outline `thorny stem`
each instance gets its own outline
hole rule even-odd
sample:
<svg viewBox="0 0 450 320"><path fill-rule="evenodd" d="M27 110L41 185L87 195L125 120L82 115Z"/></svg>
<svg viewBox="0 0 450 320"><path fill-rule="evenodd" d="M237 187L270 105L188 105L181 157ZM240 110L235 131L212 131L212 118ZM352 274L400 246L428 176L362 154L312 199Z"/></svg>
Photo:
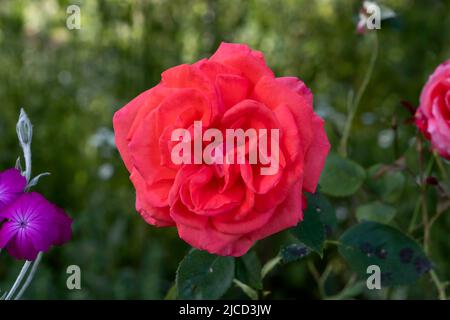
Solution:
<svg viewBox="0 0 450 320"><path fill-rule="evenodd" d="M422 192L422 188L426 189L425 180L427 176L429 176L433 167L434 161L433 163L434 158L431 158L427 166L426 170L424 174L422 174L423 168L423 155L419 155L422 151L422 142L421 138L417 135L418 148L419 158L420 176L419 178L420 180L418 184ZM420 212L421 207L423 204L423 199L421 195L417 200L416 204L410 224L408 228L408 232L410 233L414 231L417 227L415 225Z"/></svg>
<svg viewBox="0 0 450 320"><path fill-rule="evenodd" d="M428 223L429 225L429 220L427 206L426 191L427 187L425 181L426 177L426 173L424 169L424 161L423 146L423 142L421 138L418 138L417 141L418 160L419 168L420 192L420 198L422 210L422 221L424 228L424 235L423 244L425 253L428 254L429 230Z"/></svg>
<svg viewBox="0 0 450 320"><path fill-rule="evenodd" d="M439 298L439 299L443 300L447 300L446 293L446 284L441 282L437 274L434 270L431 270L430 273L431 278L435 285L438 292ZM446 210L445 209L439 210L438 208L438 210L434 216L430 219L428 226L429 234L431 233L431 229L433 225L436 221Z"/></svg>
<svg viewBox="0 0 450 320"><path fill-rule="evenodd" d="M431 230L434 224L438 219L438 218L442 216L443 213L447 211L448 208L443 210L438 208L437 212L434 215L429 221L428 225L431 232ZM410 231L410 233L418 229L423 227L423 223L413 227ZM420 198L418 202L419 204L419 209L420 207L420 203L421 205Z"/></svg>
<svg viewBox="0 0 450 320"><path fill-rule="evenodd" d="M358 90L355 99L349 99L348 108L349 113L345 125L342 137L340 142L339 151L342 156L345 157L347 156L347 148L348 140L350 133L353 121L358 108L362 97L367 88L369 82L373 73L379 50L378 38L376 32L373 32L374 46L368 68L366 72L361 86Z"/></svg>
<svg viewBox="0 0 450 320"><path fill-rule="evenodd" d="M412 233L416 227L415 228L415 224L419 214L421 205L421 199L420 196L416 203L412 218L411 219L408 229L408 233Z"/></svg>
<svg viewBox="0 0 450 320"><path fill-rule="evenodd" d="M440 157L437 152L434 152L434 157L436 160L436 162L441 173L445 181L448 182L449 178L447 171Z"/></svg>
<svg viewBox="0 0 450 320"><path fill-rule="evenodd" d="M432 225L436 220L439 216L439 211L430 221L428 214L427 202L426 195L426 189L427 187L425 181L431 170L431 165L430 163L425 172L423 171L424 167L423 142L421 138L417 138L418 148L418 154L420 181L420 188L421 196L420 196L422 207L422 215L424 234L424 238L423 242L425 254L428 256L429 254L429 250L430 230ZM439 299L446 300L445 286L439 279L435 271L430 269L430 274L431 278L435 285L438 292ZM440 167L442 166L442 163L439 165L440 159L434 154L436 161ZM440 168L444 177L446 176L445 167L443 172ZM433 158L429 161L432 162Z"/></svg>
<svg viewBox="0 0 450 320"><path fill-rule="evenodd" d="M424 193L423 192L421 196L422 200L422 215L424 230L424 241L423 239L424 250L426 254L429 254L429 243L430 235L429 220L426 197Z"/></svg>

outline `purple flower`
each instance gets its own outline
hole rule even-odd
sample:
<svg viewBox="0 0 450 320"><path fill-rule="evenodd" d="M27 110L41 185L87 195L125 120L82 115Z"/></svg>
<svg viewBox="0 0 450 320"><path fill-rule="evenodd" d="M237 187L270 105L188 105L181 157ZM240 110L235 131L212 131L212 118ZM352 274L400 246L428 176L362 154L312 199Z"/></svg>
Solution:
<svg viewBox="0 0 450 320"><path fill-rule="evenodd" d="M70 217L65 214L63 210L50 203L40 194L33 192L23 194L13 203L0 212L0 217L7 220L0 226L0 248L4 248L12 256L18 259L34 260L39 252L48 251L51 245L61 245L71 239L71 227L72 221Z"/></svg>
<svg viewBox="0 0 450 320"><path fill-rule="evenodd" d="M1 210L13 202L23 193L26 186L26 179L21 174L19 170L12 168L0 173L0 210Z"/></svg>

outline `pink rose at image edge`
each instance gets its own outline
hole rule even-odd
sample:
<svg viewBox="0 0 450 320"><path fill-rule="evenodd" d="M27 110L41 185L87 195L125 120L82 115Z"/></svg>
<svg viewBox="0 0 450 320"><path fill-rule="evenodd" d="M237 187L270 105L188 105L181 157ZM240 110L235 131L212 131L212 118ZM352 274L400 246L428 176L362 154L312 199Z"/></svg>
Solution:
<svg viewBox="0 0 450 320"><path fill-rule="evenodd" d="M447 60L436 68L429 78L422 90L420 98L420 104L415 116L417 126L424 135L426 139L430 140L432 149L437 151L443 157L450 161L450 60Z"/></svg>
<svg viewBox="0 0 450 320"><path fill-rule="evenodd" d="M142 93L117 112L113 121L117 146L136 190L136 209L148 223L157 226L176 226L180 237L194 247L217 255L238 256L244 255L256 241L295 225L303 218L302 208L305 207L303 192L314 192L330 148L324 128L324 121L313 112L313 98L310 91L303 82L294 77L276 78L265 62L263 54L243 44L222 43L216 52L208 59L201 60L191 65L185 64L174 67L163 72L161 82L151 89ZM224 130L228 128L280 128L280 169L274 176L262 176L251 165L223 164L174 165L171 161L171 132L177 128L191 128L194 120L201 120L204 127Z"/></svg>
<svg viewBox="0 0 450 320"><path fill-rule="evenodd" d="M29 193L24 193L24 189L26 185L26 180L17 169L10 169L0 173L0 248L5 249L9 254L17 259L23 259L31 261L36 259L38 253L47 251L51 245L61 245L69 241L71 237L71 227L72 221L70 217L66 215L64 211L49 202L41 195L35 192Z"/></svg>

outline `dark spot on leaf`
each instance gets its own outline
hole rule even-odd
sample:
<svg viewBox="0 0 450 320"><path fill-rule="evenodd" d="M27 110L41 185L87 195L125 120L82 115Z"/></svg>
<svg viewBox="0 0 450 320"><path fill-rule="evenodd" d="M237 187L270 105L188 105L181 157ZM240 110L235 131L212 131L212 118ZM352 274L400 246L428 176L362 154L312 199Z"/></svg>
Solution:
<svg viewBox="0 0 450 320"><path fill-rule="evenodd" d="M414 254L414 251L410 248L404 248L400 250L399 255L400 260L402 263L407 264L411 262Z"/></svg>
<svg viewBox="0 0 450 320"><path fill-rule="evenodd" d="M295 246L290 246L286 248L287 252L292 255L294 255L298 257L302 257L308 254L308 250L306 247L302 246L297 246L297 245Z"/></svg>
<svg viewBox="0 0 450 320"><path fill-rule="evenodd" d="M365 254L370 255L374 252L374 248L373 247L370 243L366 242L365 242L361 244L360 247L361 252L363 252Z"/></svg>
<svg viewBox="0 0 450 320"><path fill-rule="evenodd" d="M288 249L289 253L294 254L297 256L303 256L307 254L308 253L308 249L305 248L307 247L294 246L296 247L289 247Z"/></svg>
<svg viewBox="0 0 450 320"><path fill-rule="evenodd" d="M310 251L307 247L302 244L292 244L285 247L281 249L281 255L283 263L287 263L296 261L306 256L310 253Z"/></svg>
<svg viewBox="0 0 450 320"><path fill-rule="evenodd" d="M385 259L388 253L387 250L381 247L377 247L379 248L376 248L375 253L376 256L381 259Z"/></svg>
<svg viewBox="0 0 450 320"><path fill-rule="evenodd" d="M414 262L415 269L418 274L422 274L431 270L431 263L428 259L419 257L415 259Z"/></svg>

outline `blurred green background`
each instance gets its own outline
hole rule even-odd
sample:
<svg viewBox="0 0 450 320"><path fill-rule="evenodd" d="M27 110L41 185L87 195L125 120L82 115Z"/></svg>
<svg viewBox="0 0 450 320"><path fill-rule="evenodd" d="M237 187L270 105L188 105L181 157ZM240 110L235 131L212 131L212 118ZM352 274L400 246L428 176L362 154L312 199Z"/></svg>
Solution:
<svg viewBox="0 0 450 320"><path fill-rule="evenodd" d="M34 124L33 173L49 171L53 174L42 179L36 190L66 210L74 219L74 236L70 243L45 255L37 275L25 298L36 299L128 298L147 299L163 298L173 282L177 265L189 248L178 237L174 228L157 229L146 224L134 210L134 190L115 147L111 122L114 112L135 96L159 82L161 71L181 63L191 63L213 53L221 41L242 42L265 53L267 62L277 75L294 75L304 80L315 94L315 110L327 120L327 131L335 151L346 115L347 92L359 86L366 70L372 48L370 36L356 34L355 29L360 1L333 0L241 0L127 0L43 1L0 0L0 170L13 166L20 151L15 134L15 126L20 107L24 107ZM450 0L388 0L380 2L395 10L397 18L384 22L379 33L380 53L373 76L356 117L349 143L351 157L365 167L378 163L390 163L402 154L411 152L410 142L416 130L404 122L410 114L400 107L400 100L409 100L416 106L421 88L430 72L441 62L450 57ZM275 273L265 282L271 298L316 298L317 292L314 281L304 263L294 263ZM450 217L447 213L432 230L432 258L442 278L450 279L449 238ZM330 248L323 261L315 261L321 270L330 263L336 266L327 286L331 292L343 285L350 274L349 269ZM410 288L397 288L389 293L391 298L436 298L436 292L427 277ZM355 201L370 199L371 195L363 189L355 200L333 200L337 210L340 228L354 223ZM0 289L6 290L19 271L20 264L3 253L0 257ZM281 234L257 244L257 250L263 262L275 255L285 236ZM403 191L398 224L411 215L417 195L417 188L407 187ZM72 264L80 265L82 272L82 291L66 289L66 267ZM67 8L72 3L81 7L81 30L66 29ZM364 292L360 298L382 298L385 292ZM393 118L398 121L398 145L394 149ZM232 290L228 297L244 297L238 290Z"/></svg>

